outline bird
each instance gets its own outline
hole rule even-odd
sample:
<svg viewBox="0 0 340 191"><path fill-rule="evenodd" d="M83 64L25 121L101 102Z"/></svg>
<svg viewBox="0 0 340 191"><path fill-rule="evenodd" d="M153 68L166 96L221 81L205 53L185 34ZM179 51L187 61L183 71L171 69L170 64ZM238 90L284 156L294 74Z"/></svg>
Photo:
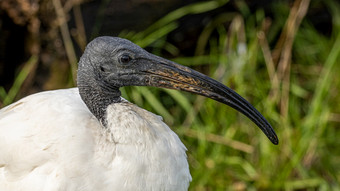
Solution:
<svg viewBox="0 0 340 191"><path fill-rule="evenodd" d="M173 89L189 92L207 97L227 105L239 111L255 123L269 139L274 144L278 144L278 137L270 124L251 104L234 91L221 83L190 68L152 54L126 39L116 37L102 36L94 39L87 45L78 63L77 80L77 87L68 89L45 91L27 96L5 107L0 110L0 191L91 191L95 190L106 191L112 190L127 191L147 191L151 190L176 191L187 190L192 179L189 170L186 152L186 148L179 138L163 121L162 117L141 108L121 97L120 87L129 86L149 86Z"/></svg>

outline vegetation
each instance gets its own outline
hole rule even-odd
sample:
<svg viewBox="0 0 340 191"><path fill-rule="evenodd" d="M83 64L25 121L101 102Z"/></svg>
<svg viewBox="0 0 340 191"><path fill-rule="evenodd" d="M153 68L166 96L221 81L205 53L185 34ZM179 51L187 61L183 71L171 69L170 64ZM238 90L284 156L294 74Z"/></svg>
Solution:
<svg viewBox="0 0 340 191"><path fill-rule="evenodd" d="M156 54L170 54L175 62L195 68L232 88L252 103L270 122L276 131L280 140L279 145L274 146L252 122L232 109L212 100L182 92L146 87L127 87L122 89L124 97L138 105L162 116L166 122L180 137L188 149L188 156L193 180L189 190L340 190L340 152L339 147L340 99L338 95L340 87L340 80L338 76L340 71L340 4L334 1L314 2L323 4L331 12L332 24L332 31L330 35L326 35L317 30L305 17L311 2L307 0L297 0L292 5L280 0L272 8L276 10L269 20L262 8L252 12L242 0L237 2L238 12L223 12L211 19L200 34L194 55L190 57L182 57L177 47L167 41L167 36L179 26L178 19L188 15L197 14L215 10L229 2L227 1L208 1L196 3L180 8L170 13L142 32L123 31L119 36L129 39ZM11 90L7 93L4 89L0 87L0 100L5 104L12 102L29 70L29 65L36 62L36 58L32 57L19 75Z"/></svg>

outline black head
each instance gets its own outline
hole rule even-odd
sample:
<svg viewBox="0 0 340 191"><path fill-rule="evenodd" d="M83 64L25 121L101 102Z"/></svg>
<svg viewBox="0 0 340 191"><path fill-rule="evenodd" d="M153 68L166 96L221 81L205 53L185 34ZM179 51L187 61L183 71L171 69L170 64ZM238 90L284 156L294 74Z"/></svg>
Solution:
<svg viewBox="0 0 340 191"><path fill-rule="evenodd" d="M89 43L79 63L78 74L78 85L81 97L94 115L100 120L105 123L105 111L108 105L116 102L120 102L120 93L119 88L125 86L151 86L181 90L202 95L223 103L228 105L239 111L251 119L267 136L274 144L278 144L278 139L274 131L271 126L263 116L249 103L243 98L235 92L221 83L187 67L175 63L149 53L135 44L125 39L114 37L98 37Z"/></svg>

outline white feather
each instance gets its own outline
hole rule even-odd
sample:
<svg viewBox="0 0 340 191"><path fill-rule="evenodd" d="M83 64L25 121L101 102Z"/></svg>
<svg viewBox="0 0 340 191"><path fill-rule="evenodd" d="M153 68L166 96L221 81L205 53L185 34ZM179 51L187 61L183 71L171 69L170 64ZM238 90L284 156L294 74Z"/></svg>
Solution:
<svg viewBox="0 0 340 191"><path fill-rule="evenodd" d="M0 191L38 191L42 190L54 191L121 190L187 190L191 179L185 151L186 149L177 136L159 117L126 101L112 104L107 108L108 129L105 129L91 113L81 99L77 88L62 90L48 91L29 96L0 110Z"/></svg>

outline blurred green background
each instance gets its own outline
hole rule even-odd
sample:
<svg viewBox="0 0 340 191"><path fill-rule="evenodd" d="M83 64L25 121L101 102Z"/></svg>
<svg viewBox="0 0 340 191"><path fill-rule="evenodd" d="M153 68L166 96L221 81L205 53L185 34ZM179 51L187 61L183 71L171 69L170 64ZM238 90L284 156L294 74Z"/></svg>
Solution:
<svg viewBox="0 0 340 191"><path fill-rule="evenodd" d="M271 123L278 135L280 142L278 146L273 145L251 121L231 108L211 100L199 96L177 91L145 87L128 87L121 89L124 97L136 104L163 117L165 121L179 136L188 149L188 158L193 179L189 190L340 190L340 77L340 2L333 0L258 1L242 0L191 1L133 0L129 1L117 0L88 1L78 0L25 0L19 1L1 0L0 8L0 107L5 106L29 94L44 90L74 87L77 62L86 44L95 37L104 35L117 36L129 39L151 52L200 71L229 86L252 103Z"/></svg>

